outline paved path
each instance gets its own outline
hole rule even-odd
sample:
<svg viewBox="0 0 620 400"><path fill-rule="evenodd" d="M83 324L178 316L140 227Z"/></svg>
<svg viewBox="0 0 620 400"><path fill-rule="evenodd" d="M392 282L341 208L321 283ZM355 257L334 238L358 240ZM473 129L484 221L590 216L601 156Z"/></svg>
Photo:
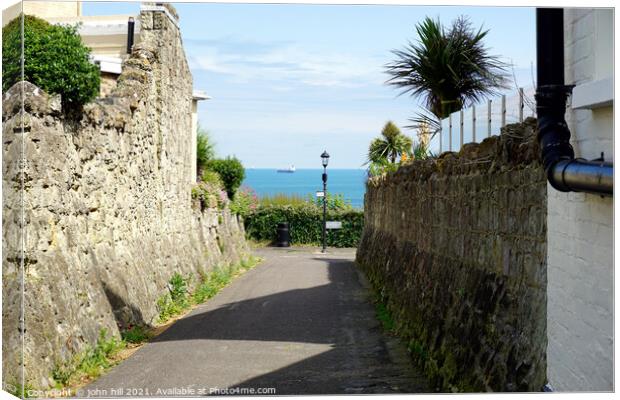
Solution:
<svg viewBox="0 0 620 400"><path fill-rule="evenodd" d="M236 279L216 296L193 311L97 381L84 388L83 396L120 394L121 390L126 395L192 395L207 394L215 388L275 388L277 394L338 394L416 392L425 392L424 379L412 368L406 351L399 341L384 334L376 319L367 285L353 263L354 250L336 250L324 255L312 249L260 249L256 253L266 259L263 263Z"/></svg>

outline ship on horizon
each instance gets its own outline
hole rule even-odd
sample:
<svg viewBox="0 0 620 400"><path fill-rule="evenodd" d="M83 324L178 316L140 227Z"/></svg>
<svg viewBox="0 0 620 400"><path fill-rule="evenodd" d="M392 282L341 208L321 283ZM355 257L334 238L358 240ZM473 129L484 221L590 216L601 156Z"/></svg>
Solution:
<svg viewBox="0 0 620 400"><path fill-rule="evenodd" d="M278 169L277 172L280 173L293 173L297 170L296 169L294 165L291 165L289 168L285 169Z"/></svg>

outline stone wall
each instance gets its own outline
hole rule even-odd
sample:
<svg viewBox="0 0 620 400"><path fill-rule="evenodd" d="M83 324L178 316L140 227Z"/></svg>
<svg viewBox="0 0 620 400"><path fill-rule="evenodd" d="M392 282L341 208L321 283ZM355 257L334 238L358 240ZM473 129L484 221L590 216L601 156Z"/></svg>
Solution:
<svg viewBox="0 0 620 400"><path fill-rule="evenodd" d="M18 331L19 314L22 303L20 289L20 223L22 212L19 188L23 179L25 251L25 323L24 348L26 383L39 389L53 384L49 375L55 364L95 343L101 329L118 336L120 327L129 323L153 323L157 316L156 300L168 291L167 282L175 272L196 276L218 264L237 263L247 250L242 224L226 210L201 209L192 204L191 193L194 173L191 169L191 117L192 81L174 14L160 11L143 11L140 15L142 42L135 46L111 95L86 105L79 122L64 116L59 97L48 95L30 83L17 84L3 96L3 185L4 189L3 294L3 379L6 384L18 380L22 344ZM19 163L22 150L27 163ZM19 113L23 99L26 113Z"/></svg>
<svg viewBox="0 0 620 400"><path fill-rule="evenodd" d="M438 389L444 391L540 391L546 381L546 179L538 158L538 148L534 137L535 121L529 118L523 125L508 125L500 135L486 139L480 144L466 144L459 153L444 153L436 160L416 161L393 174L369 180L365 200L365 219L364 232L357 254L357 259L394 317L398 334L407 339L413 356L423 367Z"/></svg>
<svg viewBox="0 0 620 400"><path fill-rule="evenodd" d="M111 73L101 72L100 79L100 86L99 97L106 97L110 95L116 86L118 75Z"/></svg>

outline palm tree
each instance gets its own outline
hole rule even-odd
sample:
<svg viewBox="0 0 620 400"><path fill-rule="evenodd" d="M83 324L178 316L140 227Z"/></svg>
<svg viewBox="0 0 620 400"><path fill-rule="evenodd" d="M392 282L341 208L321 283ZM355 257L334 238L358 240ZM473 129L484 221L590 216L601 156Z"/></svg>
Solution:
<svg viewBox="0 0 620 400"><path fill-rule="evenodd" d="M404 50L393 50L398 59L386 66L386 72L392 76L386 83L403 89L401 94L408 93L413 96L423 98L426 107L439 119L445 118L451 113L480 100L485 96L497 94L499 88L506 88L506 76L505 72L507 65L494 56L489 55L488 50L482 42L489 31L475 31L466 17L460 17L455 20L449 30L444 29L440 22L428 17L415 27L420 38L417 44L409 42Z"/></svg>
<svg viewBox="0 0 620 400"><path fill-rule="evenodd" d="M368 161L370 163L382 164L388 161L393 164L396 163L396 159L403 153L411 155L412 144L413 142L411 138L401 133L400 129L391 121L388 121L381 132L382 137L374 138L369 146Z"/></svg>

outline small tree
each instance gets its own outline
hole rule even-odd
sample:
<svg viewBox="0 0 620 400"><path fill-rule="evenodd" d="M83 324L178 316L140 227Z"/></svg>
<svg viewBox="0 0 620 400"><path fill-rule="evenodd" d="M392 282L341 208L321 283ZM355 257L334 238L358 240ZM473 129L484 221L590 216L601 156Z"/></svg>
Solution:
<svg viewBox="0 0 620 400"><path fill-rule="evenodd" d="M77 26L52 25L41 19L28 15L24 15L24 74L23 79L32 83L49 93L61 94L64 111L73 111L94 98L99 94L100 78L99 67L89 61L90 49L83 44L77 30ZM3 66L2 85L4 93L13 85L22 80L22 74L20 61L22 54L21 17L17 17L2 29Z"/></svg>
<svg viewBox="0 0 620 400"><path fill-rule="evenodd" d="M198 126L197 133L197 176L202 176L202 173L208 162L214 158L215 154L215 145L212 141L209 135L209 132L205 130Z"/></svg>
<svg viewBox="0 0 620 400"><path fill-rule="evenodd" d="M234 157L228 157L225 159L215 159L210 161L206 164L207 169L217 172L221 178L225 189L230 199L233 199L235 194L245 177L245 169L239 160Z"/></svg>
<svg viewBox="0 0 620 400"><path fill-rule="evenodd" d="M412 140L411 138L403 134L400 130L392 121L388 121L384 127L381 133L382 136L372 140L369 147L368 158L368 162L372 163L383 164L387 161L394 164L399 156L404 153L408 155L411 155Z"/></svg>
<svg viewBox="0 0 620 400"><path fill-rule="evenodd" d="M392 51L398 59L387 65L387 73L392 76L386 83L403 89L401 93L409 93L413 96L422 98L427 108L437 117L441 119L471 103L479 101L483 96L497 94L497 89L506 87L505 70L507 65L494 56L489 55L489 51L484 45L483 40L489 32L481 29L475 31L466 17L460 17L453 22L449 30L444 29L440 22L427 17L424 21L416 26L419 40L417 44L409 42L405 49Z"/></svg>

